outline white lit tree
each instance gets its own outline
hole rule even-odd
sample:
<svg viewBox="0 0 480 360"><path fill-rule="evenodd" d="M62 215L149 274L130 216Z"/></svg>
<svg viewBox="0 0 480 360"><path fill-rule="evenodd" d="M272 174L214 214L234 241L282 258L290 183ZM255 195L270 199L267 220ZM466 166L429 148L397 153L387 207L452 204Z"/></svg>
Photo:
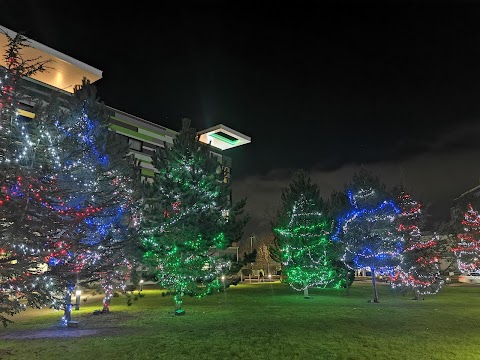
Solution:
<svg viewBox="0 0 480 360"><path fill-rule="evenodd" d="M140 185L139 171L134 162L133 156L129 155L128 143L109 129L109 116L105 107L96 96L96 88L85 79L82 84L75 86L73 95L68 99L65 112L60 115L53 125L51 132L56 131L54 138L55 147L59 149L58 159L61 169L57 177L58 186L64 194L61 205L56 208L63 218L64 228L61 238L52 243L54 251L49 261L51 274L55 276L59 284L63 284L64 296L61 306L64 310L64 322L70 321L71 313L71 297L75 287L89 283L99 281L105 292L104 311L108 311L115 286L122 287L134 262L132 255L137 244L135 233L138 229Z"/></svg>
<svg viewBox="0 0 480 360"><path fill-rule="evenodd" d="M13 315L23 310L28 306L41 307L51 302L54 289L52 279L45 274L44 259L48 254L48 241L57 231L61 219L45 204L58 196L52 164L45 155L48 148L48 140L40 122L32 123L27 119L19 115L19 105L30 101L23 86L23 78L46 70L47 62L36 59L24 59L21 54L28 45L26 38L19 34L12 38L5 33L8 41L4 57L7 66L0 69L0 321L5 325L10 321L3 315ZM47 196L41 195L47 191Z"/></svg>

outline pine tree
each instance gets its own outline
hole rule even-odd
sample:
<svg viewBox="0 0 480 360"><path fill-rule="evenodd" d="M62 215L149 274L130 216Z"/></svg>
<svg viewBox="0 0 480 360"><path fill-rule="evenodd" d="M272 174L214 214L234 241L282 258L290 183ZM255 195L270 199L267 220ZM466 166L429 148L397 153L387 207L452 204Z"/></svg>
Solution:
<svg viewBox="0 0 480 360"><path fill-rule="evenodd" d="M63 168L58 177L58 183L64 194L60 210L65 226L61 241L54 244L58 248L65 249L64 256L50 258L51 271L63 285L65 294L63 305L65 322L70 321L70 300L74 287L99 280L105 291L104 311L109 311L109 304L115 284L121 286L133 264L130 255L135 247L135 231L139 225L135 223L139 204L139 171L134 162L133 157L129 155L128 143L109 129L109 118L105 105L98 100L96 93L96 88L84 79L82 85L75 86L73 95L68 100L67 109L54 125L56 132L56 147L61 149L59 157Z"/></svg>
<svg viewBox="0 0 480 360"><path fill-rule="evenodd" d="M4 58L8 67L0 69L0 252L0 321L5 325L11 321L1 314L13 315L23 310L28 306L41 307L52 302L53 281L44 272L44 259L48 254L47 243L57 230L60 218L54 214L46 204L58 195L54 178L53 165L44 155L44 150L48 148L47 139L42 131L42 124L38 122L31 123L18 114L19 104L33 101L26 95L23 78L46 70L47 62L36 59L24 59L21 54L22 50L29 46L25 37L19 34L12 38L4 33L8 41ZM46 197L42 196L46 189L50 191Z"/></svg>
<svg viewBox="0 0 480 360"><path fill-rule="evenodd" d="M210 146L200 142L195 129L190 127L190 120L183 118L181 130L175 138L171 147L165 146L157 151L153 159L153 165L157 170L152 184L146 184L144 199L142 230L142 241L145 251L144 258L147 264L156 270L160 285L174 293L175 315L184 314L182 307L184 295L190 295L200 297L219 289L222 285L218 278L224 264L221 258L215 255L215 249L222 249L240 237L245 221L235 218L243 211L244 200L233 206L229 204L230 193L229 184L225 183L223 166L211 153Z"/></svg>
<svg viewBox="0 0 480 360"><path fill-rule="evenodd" d="M347 193L351 206L350 211L345 215L339 218L337 222L337 228L333 236L336 241L340 242L344 249L342 260L347 266L351 266L355 269L364 268L369 268L371 272L374 295L374 302L378 302L378 293L376 283L376 274L390 274L395 266L398 265L403 247L403 239L397 231L395 226L400 210L393 201L388 199L385 185L380 182L379 178L363 168L358 173L354 174L352 181L347 187Z"/></svg>
<svg viewBox="0 0 480 360"><path fill-rule="evenodd" d="M397 197L397 203L401 211L398 218L397 230L403 236L404 246L400 263L391 277L391 287L403 290L408 289L413 289L415 296L415 300L419 300L421 295L437 293L441 288L442 283L439 274L438 254L437 250L438 236L434 235L427 240L423 240L421 234L421 229L425 222L421 204L412 198L411 195L402 190Z"/></svg>
<svg viewBox="0 0 480 360"><path fill-rule="evenodd" d="M464 215L463 219L460 220L463 227L463 231L457 235L458 243L450 249L456 257L458 269L462 272L475 272L480 270L480 216L477 210L475 210L472 204L467 204L467 211Z"/></svg>
<svg viewBox="0 0 480 360"><path fill-rule="evenodd" d="M295 173L292 180L287 188L283 190L282 195L283 208L278 213L278 225L274 227L278 248L283 265L283 271L290 286L299 291L303 291L305 299L309 297L308 289L315 286L323 286L335 280L336 274L332 266L329 254L331 250L331 244L328 237L330 227L324 214L325 204L320 196L318 186L314 184L304 171L300 170Z"/></svg>

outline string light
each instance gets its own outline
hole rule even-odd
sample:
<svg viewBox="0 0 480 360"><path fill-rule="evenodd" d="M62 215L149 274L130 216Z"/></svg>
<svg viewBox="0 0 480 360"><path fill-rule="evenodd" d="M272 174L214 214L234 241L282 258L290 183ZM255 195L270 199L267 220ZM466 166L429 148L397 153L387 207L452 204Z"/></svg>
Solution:
<svg viewBox="0 0 480 360"><path fill-rule="evenodd" d="M153 184L147 187L144 203L141 231L143 244L146 250L144 256L145 262L154 269L160 285L173 292L176 314L182 313L183 297L188 294L198 297L202 297L219 289L222 285L218 278L229 262L216 255L217 249L224 249L231 240L225 231L228 227L232 214L227 217L223 216L227 209L228 189L217 172L218 162L197 139L195 130L184 123L182 129L173 142L173 146L166 148L153 159L153 164L157 170Z"/></svg>
<svg viewBox="0 0 480 360"><path fill-rule="evenodd" d="M473 208L472 204L468 204L467 210L461 223L464 227L464 232L457 235L458 241L457 246L450 248L456 257L458 269L462 272L475 272L480 270L480 217L477 210Z"/></svg>
<svg viewBox="0 0 480 360"><path fill-rule="evenodd" d="M367 268L379 274L390 274L400 260L403 247L403 237L396 231L395 222L401 211L392 200L379 201L380 195L372 188L360 189L356 192L350 191L346 192L353 210L339 218L337 227L332 237L334 241L340 242L344 247L344 253L341 259L352 270ZM358 200L368 198L370 200L362 202L375 204L361 207Z"/></svg>
<svg viewBox="0 0 480 360"><path fill-rule="evenodd" d="M278 237L278 246L280 251L283 268L288 284L294 289L298 291L303 291L305 296L308 297L308 289L312 287L320 287L325 286L333 282L336 278L336 272L329 260L328 253L331 248L331 244L328 238L328 230L329 226L323 214L318 211L312 211L317 205L313 199L307 199L305 194L300 194L300 198L294 203L290 211L287 210L288 216L285 222L285 227L277 226L274 230Z"/></svg>

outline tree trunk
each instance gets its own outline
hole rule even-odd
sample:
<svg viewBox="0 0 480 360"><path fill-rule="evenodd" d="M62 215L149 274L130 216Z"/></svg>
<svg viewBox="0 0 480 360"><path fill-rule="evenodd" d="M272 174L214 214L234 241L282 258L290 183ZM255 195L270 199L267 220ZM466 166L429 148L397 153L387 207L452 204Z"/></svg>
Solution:
<svg viewBox="0 0 480 360"><path fill-rule="evenodd" d="M104 313L108 313L110 309L111 297L112 299L113 293L113 276L111 273L107 273L102 276L101 284L105 294L103 301L103 307L102 312Z"/></svg>
<svg viewBox="0 0 480 360"><path fill-rule="evenodd" d="M68 287L66 291L64 302L64 312L63 321L66 326L71 320L71 310L72 306L71 303L71 299L72 293L69 287Z"/></svg>
<svg viewBox="0 0 480 360"><path fill-rule="evenodd" d="M112 295L111 291L105 291L105 296L103 300L103 310L102 310L105 314L105 312L109 312L111 299Z"/></svg>
<svg viewBox="0 0 480 360"><path fill-rule="evenodd" d="M373 267L371 270L372 281L374 293L374 298L373 302L378 303L378 293L376 283L375 270Z"/></svg>
<svg viewBox="0 0 480 360"><path fill-rule="evenodd" d="M419 300L420 298L420 293L418 289L416 287L415 289L415 296L414 300Z"/></svg>
<svg viewBox="0 0 480 360"><path fill-rule="evenodd" d="M346 283L346 290L345 295L348 296L349 294L349 272L347 269L346 275L346 279L345 277Z"/></svg>
<svg viewBox="0 0 480 360"><path fill-rule="evenodd" d="M182 308L183 303L183 299L184 293L183 289L180 289L176 291L174 296L175 306L175 312L173 312L177 315L184 314L184 312Z"/></svg>
<svg viewBox="0 0 480 360"><path fill-rule="evenodd" d="M308 288L307 286L304 290L304 298L309 298L309 293Z"/></svg>

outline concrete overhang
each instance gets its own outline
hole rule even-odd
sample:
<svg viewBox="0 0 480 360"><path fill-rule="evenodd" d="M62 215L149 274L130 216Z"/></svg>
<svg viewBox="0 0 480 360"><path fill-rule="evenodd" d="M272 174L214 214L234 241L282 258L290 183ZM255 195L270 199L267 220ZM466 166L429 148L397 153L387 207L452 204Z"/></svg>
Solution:
<svg viewBox="0 0 480 360"><path fill-rule="evenodd" d="M251 138L245 135L222 124L220 124L202 131L197 132L198 135L200 135L199 140L204 143L210 144L214 147L224 150L230 149L238 146L246 144L251 142Z"/></svg>
<svg viewBox="0 0 480 360"><path fill-rule="evenodd" d="M92 83L102 78L102 71L95 68L38 42L25 37L27 46L21 50L21 55L24 60L37 59L40 61L52 61L46 65L50 68L46 72L36 74L30 77L36 80L62 90L72 93L75 85L81 85L83 77L87 78ZM18 34L17 33L0 25L0 49L5 50L9 40L5 34L13 38ZM3 54L0 59L0 66L6 66L5 60Z"/></svg>

